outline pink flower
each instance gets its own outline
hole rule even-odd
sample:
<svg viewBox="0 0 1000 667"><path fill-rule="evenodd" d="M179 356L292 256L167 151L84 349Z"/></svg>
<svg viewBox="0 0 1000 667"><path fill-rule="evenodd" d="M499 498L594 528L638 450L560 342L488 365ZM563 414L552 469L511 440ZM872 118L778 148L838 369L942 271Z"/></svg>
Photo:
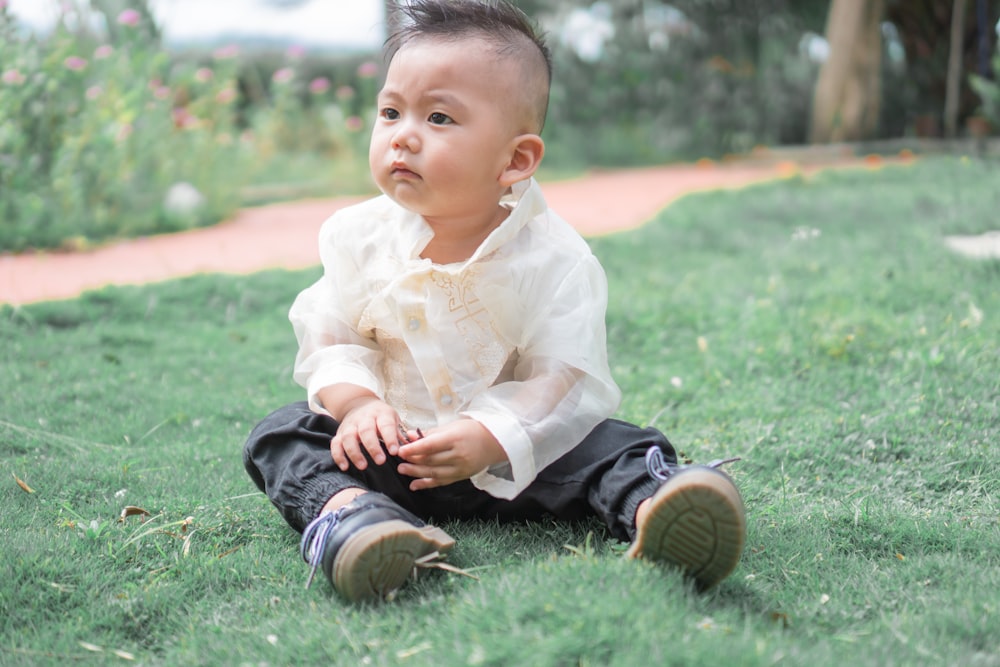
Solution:
<svg viewBox="0 0 1000 667"><path fill-rule="evenodd" d="M362 118L358 116L349 116L345 121L345 125L348 131L355 132L360 131L364 129L364 122Z"/></svg>
<svg viewBox="0 0 1000 667"><path fill-rule="evenodd" d="M178 107L173 110L172 115L175 127L181 129L192 129L197 128L200 124L199 119L183 107Z"/></svg>
<svg viewBox="0 0 1000 667"><path fill-rule="evenodd" d="M134 27L141 21L141 15L137 10L129 8L122 11L117 18L117 24Z"/></svg>
<svg viewBox="0 0 1000 667"><path fill-rule="evenodd" d="M91 101L95 100L101 96L102 90L101 86L97 85L88 88L85 93L86 98Z"/></svg>
<svg viewBox="0 0 1000 667"><path fill-rule="evenodd" d="M330 83L328 79L324 77L319 77L314 79L310 82L309 89L311 93L318 95L322 94L328 91L330 87Z"/></svg>
<svg viewBox="0 0 1000 667"><path fill-rule="evenodd" d="M23 74L17 69L5 70L0 78L4 84L13 85L20 85L26 80Z"/></svg>
<svg viewBox="0 0 1000 667"><path fill-rule="evenodd" d="M170 86L164 86L157 78L149 82L149 86L153 91L153 97L159 100L164 100L170 97Z"/></svg>
<svg viewBox="0 0 1000 667"><path fill-rule="evenodd" d="M197 70L194 75L195 80L201 83L205 83L209 81L213 78L213 74L212 70L208 68L202 67Z"/></svg>
<svg viewBox="0 0 1000 667"><path fill-rule="evenodd" d="M231 87L225 87L216 94L216 101L222 104L228 104L235 100L237 95L235 89Z"/></svg>
<svg viewBox="0 0 1000 667"><path fill-rule="evenodd" d="M213 52L213 57L219 60L223 60L236 58L239 54L239 47L234 44L229 44L231 45L224 46L217 49Z"/></svg>
<svg viewBox="0 0 1000 667"><path fill-rule="evenodd" d="M64 61L64 66L73 71L81 71L86 68L87 64L88 64L86 60L78 56L69 56Z"/></svg>
<svg viewBox="0 0 1000 667"><path fill-rule="evenodd" d="M289 58L294 60L298 60L304 57L306 50L303 46L299 45L293 45L288 48L286 53Z"/></svg>
<svg viewBox="0 0 1000 667"><path fill-rule="evenodd" d="M294 71L290 68L285 67L274 72L272 79L275 83L283 84L291 81L294 77Z"/></svg>
<svg viewBox="0 0 1000 667"><path fill-rule="evenodd" d="M94 59L99 60L104 59L109 57L113 54L114 50L112 46L107 44L99 45L95 50L93 55Z"/></svg>
<svg viewBox="0 0 1000 667"><path fill-rule="evenodd" d="M373 78L377 76L379 72L379 68L376 62L371 61L367 61L358 66L357 75L362 78Z"/></svg>
<svg viewBox="0 0 1000 667"><path fill-rule="evenodd" d="M354 88L344 85L337 88L336 93L336 97L341 100L347 100L353 98L355 94Z"/></svg>

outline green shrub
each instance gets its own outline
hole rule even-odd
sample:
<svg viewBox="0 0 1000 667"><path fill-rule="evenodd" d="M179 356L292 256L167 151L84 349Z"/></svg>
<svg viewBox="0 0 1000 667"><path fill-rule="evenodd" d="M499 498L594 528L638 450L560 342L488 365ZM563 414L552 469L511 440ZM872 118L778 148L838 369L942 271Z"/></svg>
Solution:
<svg viewBox="0 0 1000 667"><path fill-rule="evenodd" d="M800 52L800 39L817 21L799 6L794 13L786 0L769 0L765 3L735 3L731 11L721 13L704 2L673 2L669 7L648 3L642 8L634 3L602 3L614 31L598 51L585 58L569 44L554 40L555 75L546 137L550 159L561 164L576 161L604 166L632 165L748 152L758 145L798 143L805 141L812 92L819 67ZM563 12L552 19L554 25L569 16Z"/></svg>
<svg viewBox="0 0 1000 667"><path fill-rule="evenodd" d="M0 7L0 246L0 251L21 251L31 247L78 246L105 239L169 231L217 221L235 209L245 163L234 119L236 61L219 57L207 66L176 62L158 46L150 46L131 9L118 16L114 42L66 26L90 24L82 9L67 8L52 33L41 36L22 31L6 8ZM198 205L166 207L164 198L172 186L184 182L191 184L201 195Z"/></svg>
<svg viewBox="0 0 1000 667"><path fill-rule="evenodd" d="M266 159L278 154L318 153L333 159L352 159L362 155L367 161L367 143L377 91L378 65L370 60L353 57L309 57L299 49L292 47L280 58L271 53L257 53L245 63L240 74L245 89L254 91L245 111L243 121L252 129L258 154Z"/></svg>
<svg viewBox="0 0 1000 667"><path fill-rule="evenodd" d="M981 112L996 128L1000 128L1000 50L994 56L992 60L993 79L974 74L970 75L970 84L981 100Z"/></svg>

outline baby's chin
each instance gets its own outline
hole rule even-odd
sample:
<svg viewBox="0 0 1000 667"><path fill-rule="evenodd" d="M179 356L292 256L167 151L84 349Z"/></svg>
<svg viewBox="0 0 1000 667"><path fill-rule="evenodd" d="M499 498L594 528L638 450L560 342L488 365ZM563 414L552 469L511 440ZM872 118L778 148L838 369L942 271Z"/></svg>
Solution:
<svg viewBox="0 0 1000 667"><path fill-rule="evenodd" d="M407 197L404 193L400 193L400 187L387 187L378 185L380 192L400 207L414 213L422 216L425 214L422 207L415 201L413 197Z"/></svg>

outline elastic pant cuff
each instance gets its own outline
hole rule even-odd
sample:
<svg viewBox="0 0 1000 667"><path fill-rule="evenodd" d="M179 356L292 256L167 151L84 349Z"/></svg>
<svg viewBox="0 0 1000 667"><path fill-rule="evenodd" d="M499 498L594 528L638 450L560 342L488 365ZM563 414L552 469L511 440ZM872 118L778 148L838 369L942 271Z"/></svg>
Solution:
<svg viewBox="0 0 1000 667"><path fill-rule="evenodd" d="M635 486L626 496L623 502L621 512L619 516L620 525L624 527L630 541L635 539L636 532L635 517L638 507L642 501L650 497L655 493L663 482L653 479L648 479Z"/></svg>
<svg viewBox="0 0 1000 667"><path fill-rule="evenodd" d="M309 481L303 484L302 502L294 519L288 516L289 522L298 532L302 532L308 523L317 518L325 505L336 494L349 488L365 488L361 482L348 479L342 479L338 476L332 479L328 477Z"/></svg>

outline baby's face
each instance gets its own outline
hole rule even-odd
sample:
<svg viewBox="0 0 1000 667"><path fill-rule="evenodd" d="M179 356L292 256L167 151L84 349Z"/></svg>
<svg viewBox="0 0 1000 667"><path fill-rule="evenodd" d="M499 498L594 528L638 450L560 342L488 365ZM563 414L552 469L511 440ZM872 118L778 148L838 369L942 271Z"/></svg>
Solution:
<svg viewBox="0 0 1000 667"><path fill-rule="evenodd" d="M518 120L512 117L518 94L516 68L504 65L480 40L470 39L453 42L422 38L405 45L392 59L378 102L378 115L370 142L370 168L380 189L399 204L431 220L480 216L494 211L506 187L497 182L504 166L509 162L517 134Z"/></svg>

